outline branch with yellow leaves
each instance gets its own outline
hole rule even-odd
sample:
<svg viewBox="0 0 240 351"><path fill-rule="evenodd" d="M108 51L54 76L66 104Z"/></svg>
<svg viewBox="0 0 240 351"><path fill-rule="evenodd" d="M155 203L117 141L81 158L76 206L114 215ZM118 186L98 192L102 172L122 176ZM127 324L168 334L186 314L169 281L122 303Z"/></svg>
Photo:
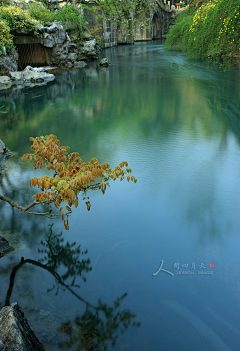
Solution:
<svg viewBox="0 0 240 351"><path fill-rule="evenodd" d="M108 181L120 178L121 181L126 178L129 183L130 180L136 183L137 179L131 175L132 171L128 166L127 162L122 162L112 170L108 163L99 164L96 158L91 159L88 163L83 162L78 153L68 153L69 147L60 146L60 143L56 136L51 135L29 139L34 142L31 148L34 152L33 154L25 154L21 160L33 160L33 165L35 169L45 167L48 171L53 171L53 176L44 176L40 178L32 178L30 181L30 187L37 187L42 190L33 196L34 201L26 207L21 206L5 196L0 194L0 200L7 202L13 207L15 207L24 212L30 214L45 216L52 218L57 216L61 216L67 231L69 229L68 222L68 216L72 211L71 206L78 207L78 197L80 192L84 195L83 200L84 200L88 210L90 210L91 205L88 197L85 196L88 190L101 190L104 195L106 190L106 186L110 186ZM36 205L49 205L49 212L32 212L28 210ZM59 214L52 214L51 203L59 210Z"/></svg>

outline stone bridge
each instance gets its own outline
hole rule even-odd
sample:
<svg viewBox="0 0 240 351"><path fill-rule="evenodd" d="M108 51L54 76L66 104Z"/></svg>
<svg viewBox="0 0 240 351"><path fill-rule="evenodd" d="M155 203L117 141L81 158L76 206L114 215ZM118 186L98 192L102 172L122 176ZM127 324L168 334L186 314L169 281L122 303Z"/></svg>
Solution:
<svg viewBox="0 0 240 351"><path fill-rule="evenodd" d="M174 0L156 0L156 3L154 7L148 6L149 19L149 23L148 27L152 29L148 29L138 26L137 28L133 28L131 35L122 33L120 30L116 30L116 27L112 23L103 21L96 18L92 12L84 9L84 13L87 18L90 28L95 29L99 27L98 36L102 38L102 47L104 48L116 46L119 44L132 44L136 41L142 41L160 39L162 38L166 31L170 22L172 16L171 7L174 3ZM130 16L132 20L132 24L136 13L132 13ZM93 0L93 2L88 2L88 6L90 7L95 5Z"/></svg>

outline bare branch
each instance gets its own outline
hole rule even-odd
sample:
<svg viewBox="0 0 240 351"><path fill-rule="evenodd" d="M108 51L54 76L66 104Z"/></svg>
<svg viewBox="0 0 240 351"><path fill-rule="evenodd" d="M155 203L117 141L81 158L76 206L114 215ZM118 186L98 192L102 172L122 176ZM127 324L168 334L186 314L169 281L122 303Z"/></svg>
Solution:
<svg viewBox="0 0 240 351"><path fill-rule="evenodd" d="M44 203L47 204L49 207L49 211L47 212L32 212L28 211L29 209L38 204L40 203L36 200L32 202L32 203L25 207L23 207L12 200L5 196L0 194L0 200L2 200L10 204L11 206L16 208L23 212L30 214L37 215L45 216L49 218L58 217L62 215L60 214L53 214L51 213L52 211L51 205L48 203ZM67 215L69 214L68 212Z"/></svg>

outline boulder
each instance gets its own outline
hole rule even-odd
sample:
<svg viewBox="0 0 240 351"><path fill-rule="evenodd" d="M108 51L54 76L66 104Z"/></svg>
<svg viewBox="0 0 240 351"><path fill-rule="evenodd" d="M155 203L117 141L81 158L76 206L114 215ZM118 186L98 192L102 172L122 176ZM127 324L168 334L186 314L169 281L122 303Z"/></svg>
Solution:
<svg viewBox="0 0 240 351"><path fill-rule="evenodd" d="M12 157L12 153L10 151L5 145L0 138L0 174L2 174L2 173L5 169L5 160Z"/></svg>
<svg viewBox="0 0 240 351"><path fill-rule="evenodd" d="M51 26L38 28L38 32L40 33L40 42L43 46L51 48L58 44L62 45L65 41L69 41L70 43L70 39L68 35L64 29L62 25L57 22L54 22Z"/></svg>
<svg viewBox="0 0 240 351"><path fill-rule="evenodd" d="M10 306L2 308L0 311L0 338L2 345L4 351L44 351L44 348L35 335L32 329L29 325L20 306L15 302L10 305Z"/></svg>
<svg viewBox="0 0 240 351"><path fill-rule="evenodd" d="M10 82L10 78L7 76L0 76L0 84L2 84Z"/></svg>
<svg viewBox="0 0 240 351"><path fill-rule="evenodd" d="M3 76L9 76L9 72L16 71L17 71L18 67L18 54L16 50L12 49L8 55L4 55L0 57L0 75Z"/></svg>
<svg viewBox="0 0 240 351"><path fill-rule="evenodd" d="M83 46L80 48L78 56L78 60L86 59L87 60L94 60L98 59L99 51L98 43L97 43L96 39L92 39L94 40L91 40L84 42Z"/></svg>
<svg viewBox="0 0 240 351"><path fill-rule="evenodd" d="M100 62L100 66L104 67L108 67L109 65L108 59L107 58L103 58Z"/></svg>
<svg viewBox="0 0 240 351"><path fill-rule="evenodd" d="M0 90L4 89L9 88L12 86L12 83L9 77L7 76L0 76Z"/></svg>
<svg viewBox="0 0 240 351"><path fill-rule="evenodd" d="M0 258L4 256L9 252L13 251L14 249L15 248L11 247L6 239L0 236ZM1 347L0 349L1 351Z"/></svg>
<svg viewBox="0 0 240 351"><path fill-rule="evenodd" d="M39 68L35 67L28 66L23 70L26 71L40 72L44 72L45 70L45 68L43 67L37 67Z"/></svg>
<svg viewBox="0 0 240 351"><path fill-rule="evenodd" d="M76 61L74 64L75 67L85 67L87 64L83 61Z"/></svg>
<svg viewBox="0 0 240 351"><path fill-rule="evenodd" d="M25 82L37 83L41 83L45 81L50 81L55 79L53 78L55 78L53 74L49 74L45 72L37 72L27 69L29 70L23 71L22 72L22 77Z"/></svg>
<svg viewBox="0 0 240 351"><path fill-rule="evenodd" d="M68 50L69 44L68 37L69 39L68 35L66 40L63 45L58 44L53 47L51 59L52 63L58 65L63 65L65 60L67 59L69 53Z"/></svg>
<svg viewBox="0 0 240 351"><path fill-rule="evenodd" d="M9 72L9 75L13 81L15 81L19 83L20 81L24 81L23 80L22 72Z"/></svg>
<svg viewBox="0 0 240 351"><path fill-rule="evenodd" d="M73 64L77 59L77 54L75 53L70 53L68 56L68 60L70 60Z"/></svg>

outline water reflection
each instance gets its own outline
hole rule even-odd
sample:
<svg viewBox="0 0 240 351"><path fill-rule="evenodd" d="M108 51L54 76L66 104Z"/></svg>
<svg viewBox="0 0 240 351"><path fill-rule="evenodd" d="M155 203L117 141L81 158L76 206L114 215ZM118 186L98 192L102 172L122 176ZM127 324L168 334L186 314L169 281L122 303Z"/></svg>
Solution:
<svg viewBox="0 0 240 351"><path fill-rule="evenodd" d="M92 205L91 212L79 207L72 212L69 232L62 235L70 242L76 242L89 249L92 271L81 273L87 280L86 285L78 275L73 285L81 285L81 295L77 287L71 287L73 275L63 282L86 302L81 301L64 286L57 283L53 274L39 266L28 263L23 265L16 275L11 301L18 300L32 326L51 351L58 349L57 343L78 348L82 321L88 321L85 302L92 305L90 316L94 321L99 298L113 308L113 302L121 292L128 291L128 297L121 302L123 309L129 306L136 311L143 328L128 329L115 345L114 350L171 350L201 351L206 348L214 350L213 334L206 338L207 326L232 350L239 350L239 336L225 325L239 325L240 299L239 261L240 193L240 100L239 71L222 71L213 65L188 59L182 54L163 51L160 43L106 49L105 53L112 65L103 71L95 65L79 70L73 70L57 75L57 80L44 87L1 94L1 106L5 105L0 121L1 139L20 156L30 150L29 136L56 134L63 145L68 145L86 161L94 157L111 165L123 160L129 162L139 182L137 188L115 182L104 197L97 193L91 194ZM25 249L14 251L15 256L1 258L1 276L0 301L5 302L8 287L5 282L23 257L45 265L48 261L40 262L37 251L39 240L46 242L46 228L50 221L36 219L17 212L12 217L12 210L8 204L0 204L0 229L9 230L19 230L18 236L26 245ZM216 262L213 276L192 275L171 277L166 274L151 277L160 260L164 260L165 268L170 271L174 263L204 262L206 268L210 262ZM11 191L11 184L16 185L15 199L29 199L28 183L30 178L43 176L45 172L40 170L32 171L32 165L25 164L14 169L15 179L9 169L9 181L4 181L5 191ZM56 270L61 279L68 270L61 263ZM61 222L54 221L57 233L62 231ZM176 302L163 305L162 300ZM202 320L200 328L192 328ZM81 255L80 259L87 259L88 255ZM54 291L47 293L54 285Z"/></svg>
<svg viewBox="0 0 240 351"><path fill-rule="evenodd" d="M226 129L230 122L235 132L240 130L239 119L240 111L238 89L230 89L229 84L231 72L225 73L204 68L204 74L199 78L199 68L197 64L185 68L186 60L177 71L172 65L161 64L161 51L157 45L154 53L160 57L153 56L154 48L148 48L146 62L143 61L142 50L134 52L134 56L131 55L132 49L121 49L121 53L113 55L109 50L107 53L113 63L107 70L100 69L98 65L92 64L88 68L68 71L57 75L57 80L44 87L21 90L14 90L2 93L0 100L1 111L5 113L0 120L0 130L4 130L4 139L11 149L17 149L14 140L18 139L23 147L23 153L27 151L24 147L29 136L37 136L37 126L41 125L42 135L47 135L50 131L72 147L72 140L78 139L79 129L84 136L81 141L81 148L97 147L91 135L96 133L92 119L97 119L98 132L109 131L113 128L121 134L133 128L145 137L150 136L154 129L164 139L168 137L169 133L184 132L196 139L203 137L209 139L222 134L227 140ZM122 58L120 64L116 61L120 55L127 58L127 65ZM213 123L212 117L221 114L221 118ZM67 120L66 115L71 116L71 123Z"/></svg>
<svg viewBox="0 0 240 351"><path fill-rule="evenodd" d="M89 251L86 250L82 251L80 246L74 242L70 244L69 242L65 243L62 234L53 234L52 225L50 225L50 233L46 241L41 241L42 247L37 251L45 256L38 260L21 258L20 263L13 267L10 276L10 280L5 301L5 306L10 305L15 283L17 273L26 265L32 265L48 272L54 277L55 282L52 287L47 290L49 292L55 292L55 296L57 296L60 288L70 293L85 306L82 314L75 317L74 320L70 320L63 323L57 328L58 333L66 336L58 343L60 348L91 351L96 350L106 350L109 343L114 347L119 333L123 333L130 325L135 326L140 326L139 322L135 322L136 315L128 309L121 309L121 303L127 296L127 292L114 301L112 306L99 300L97 305L94 305L83 298L76 292L74 288L80 288L79 284L75 284L76 279L80 278L85 283L87 280L86 276L88 272L92 270L90 259L85 257ZM44 339L42 341L44 346Z"/></svg>

